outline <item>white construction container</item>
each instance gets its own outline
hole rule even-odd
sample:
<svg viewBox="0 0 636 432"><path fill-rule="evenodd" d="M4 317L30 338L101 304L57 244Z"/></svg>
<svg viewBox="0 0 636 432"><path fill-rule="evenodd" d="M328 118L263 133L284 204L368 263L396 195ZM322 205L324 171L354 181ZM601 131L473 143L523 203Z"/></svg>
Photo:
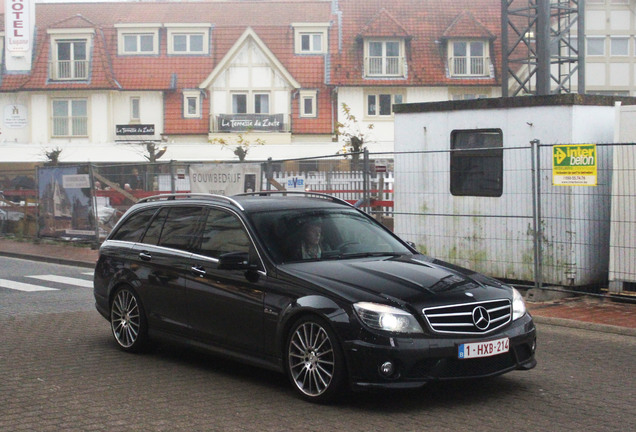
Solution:
<svg viewBox="0 0 636 432"><path fill-rule="evenodd" d="M616 146L614 153L612 185L611 222L609 273L609 291L615 293L622 293L626 291L636 292L636 143L636 106L621 106L617 111L617 123L615 141L624 144Z"/></svg>
<svg viewBox="0 0 636 432"><path fill-rule="evenodd" d="M532 155L530 141L540 140L541 226L541 275L543 283L573 286L598 285L608 280L612 147L599 144L614 142L615 98L603 96L555 95L550 96L505 98L398 105L395 109L395 233L415 243L421 251L434 257L477 270L498 278L525 281L535 280ZM552 186L553 144L596 144L598 173L597 186ZM458 163L478 173L467 177L462 185L451 171L451 159L458 160L451 149L471 146L457 138L474 134L480 135L492 158ZM495 166L501 174L491 174L481 178L482 172L492 171ZM636 104L636 98L623 98L623 104Z"/></svg>

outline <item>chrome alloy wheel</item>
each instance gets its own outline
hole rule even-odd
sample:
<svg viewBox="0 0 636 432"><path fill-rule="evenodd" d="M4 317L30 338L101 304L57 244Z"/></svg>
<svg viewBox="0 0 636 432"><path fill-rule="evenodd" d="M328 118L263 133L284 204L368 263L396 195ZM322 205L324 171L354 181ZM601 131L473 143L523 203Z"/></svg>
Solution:
<svg viewBox="0 0 636 432"><path fill-rule="evenodd" d="M318 397L329 389L336 371L336 361L332 342L325 328L315 322L307 321L299 325L292 334L288 346L288 365L291 376L298 389L304 394L311 397Z"/></svg>
<svg viewBox="0 0 636 432"><path fill-rule="evenodd" d="M122 289L116 295L111 307L111 326L113 334L116 340L122 348L131 348L138 339L140 333L142 322L139 305L137 299L133 293L127 289Z"/></svg>

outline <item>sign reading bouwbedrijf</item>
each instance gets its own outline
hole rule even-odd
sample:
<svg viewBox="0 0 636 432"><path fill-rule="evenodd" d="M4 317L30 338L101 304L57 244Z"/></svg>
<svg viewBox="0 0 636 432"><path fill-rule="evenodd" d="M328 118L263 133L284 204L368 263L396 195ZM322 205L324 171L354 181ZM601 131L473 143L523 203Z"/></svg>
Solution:
<svg viewBox="0 0 636 432"><path fill-rule="evenodd" d="M120 136L125 135L155 135L155 124L131 124L129 125L116 125L116 135Z"/></svg>
<svg viewBox="0 0 636 432"><path fill-rule="evenodd" d="M229 132L262 131L282 131L284 126L284 114L222 114L217 116L217 127L218 131Z"/></svg>

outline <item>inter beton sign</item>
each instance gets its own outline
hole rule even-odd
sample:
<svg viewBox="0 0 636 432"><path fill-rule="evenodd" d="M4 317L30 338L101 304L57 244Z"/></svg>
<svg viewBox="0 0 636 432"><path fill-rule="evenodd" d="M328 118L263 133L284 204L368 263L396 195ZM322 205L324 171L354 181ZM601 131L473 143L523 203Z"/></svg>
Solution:
<svg viewBox="0 0 636 432"><path fill-rule="evenodd" d="M597 186L597 156L596 145L590 144L588 145L557 145L553 146L553 185L558 186Z"/></svg>
<svg viewBox="0 0 636 432"><path fill-rule="evenodd" d="M5 30L6 48L9 53L22 54L28 52L30 48L31 32L30 20L32 0L5 0Z"/></svg>

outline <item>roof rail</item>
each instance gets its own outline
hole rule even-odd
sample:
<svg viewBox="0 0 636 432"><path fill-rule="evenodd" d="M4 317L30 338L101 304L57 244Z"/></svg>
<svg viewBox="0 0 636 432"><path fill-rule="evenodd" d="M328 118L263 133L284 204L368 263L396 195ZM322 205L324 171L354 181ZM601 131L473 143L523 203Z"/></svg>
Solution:
<svg viewBox="0 0 636 432"><path fill-rule="evenodd" d="M171 193L169 194L163 194L151 196L143 198L138 201L140 203L153 201L166 200L186 199L189 198L206 199L214 201L222 201L233 205L242 211L245 209L235 200L229 197L223 195L202 193Z"/></svg>
<svg viewBox="0 0 636 432"><path fill-rule="evenodd" d="M291 195L320 198L325 199L352 207L350 203L344 200L334 196L328 194L316 192L306 191L293 191L278 190L274 191L266 191L250 192L238 194L233 196L260 196L283 195Z"/></svg>

